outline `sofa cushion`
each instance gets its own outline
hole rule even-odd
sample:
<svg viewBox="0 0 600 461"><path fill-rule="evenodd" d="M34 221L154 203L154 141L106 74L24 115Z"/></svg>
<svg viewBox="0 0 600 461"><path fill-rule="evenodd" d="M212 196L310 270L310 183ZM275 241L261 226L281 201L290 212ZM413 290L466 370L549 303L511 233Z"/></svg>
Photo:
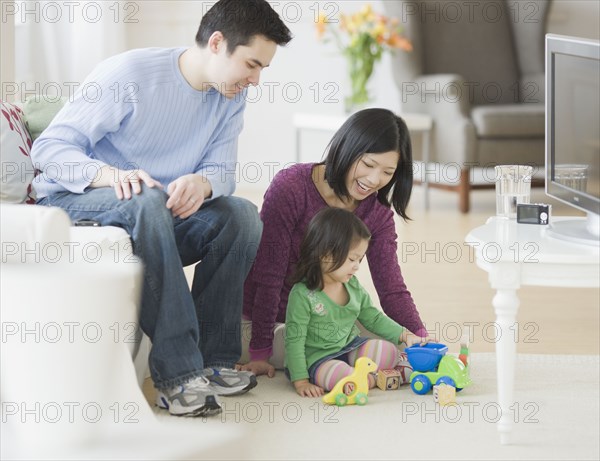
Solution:
<svg viewBox="0 0 600 461"><path fill-rule="evenodd" d="M60 208L36 205L28 206L16 204L1 204L0 236L3 250L2 263L50 262L54 263L60 261L73 263L78 262L94 263L102 261L109 263L137 263L138 259L134 256L131 239L124 229L112 226L94 227L71 227L71 220L65 211Z"/></svg>
<svg viewBox="0 0 600 461"><path fill-rule="evenodd" d="M36 95L26 99L23 105L23 110L32 139L34 141L38 138L44 129L49 125L52 120L65 104L68 98L63 97L51 100L44 96Z"/></svg>
<svg viewBox="0 0 600 461"><path fill-rule="evenodd" d="M1 107L0 126L0 152L1 174L0 201L6 203L31 203L35 201L32 193L31 182L34 177L34 169L30 155L32 140L27 128L24 115L20 108L12 104L0 100Z"/></svg>
<svg viewBox="0 0 600 461"><path fill-rule="evenodd" d="M481 106L477 107L472 110L472 118L476 128L477 136L481 138L543 138L545 133L545 110L543 104L519 104L517 105L495 105Z"/></svg>
<svg viewBox="0 0 600 461"><path fill-rule="evenodd" d="M72 254L75 260L82 260L86 262L96 262L102 259L106 259L118 263L123 263L138 262L138 260L133 254L133 249L130 237L124 229L114 226L92 227L80 227L74 226L70 228L70 245L73 250Z"/></svg>
<svg viewBox="0 0 600 461"><path fill-rule="evenodd" d="M70 230L71 222L66 212L59 208L34 205L28 205L3 203L0 206L0 211L2 218L0 222L0 237L2 245L2 263L36 263L53 260L58 256L62 256L63 250L69 248L64 244L70 240Z"/></svg>

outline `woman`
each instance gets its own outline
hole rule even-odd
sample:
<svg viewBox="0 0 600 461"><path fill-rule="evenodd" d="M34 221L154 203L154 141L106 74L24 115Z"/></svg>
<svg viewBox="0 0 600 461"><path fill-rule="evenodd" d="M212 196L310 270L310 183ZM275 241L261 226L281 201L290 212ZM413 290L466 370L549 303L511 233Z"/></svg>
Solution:
<svg viewBox="0 0 600 461"><path fill-rule="evenodd" d="M352 115L336 133L328 146L328 152L324 162L315 164L298 164L280 172L275 176L265 195L261 215L264 226L261 241L254 264L246 281L244 293L244 318L253 322L249 347L250 361L241 368L257 374L274 375L274 368L268 361L273 352L273 330L277 323L285 321L288 297L291 287L290 279L298 259L300 244L309 222L317 212L325 207L336 207L351 211L365 223L372 235L370 246L366 254L372 278L384 312L392 319L426 341L427 334L410 293L405 285L397 259L397 238L392 208L405 220L409 219L406 212L413 184L411 141L405 122L388 109L366 109Z"/></svg>

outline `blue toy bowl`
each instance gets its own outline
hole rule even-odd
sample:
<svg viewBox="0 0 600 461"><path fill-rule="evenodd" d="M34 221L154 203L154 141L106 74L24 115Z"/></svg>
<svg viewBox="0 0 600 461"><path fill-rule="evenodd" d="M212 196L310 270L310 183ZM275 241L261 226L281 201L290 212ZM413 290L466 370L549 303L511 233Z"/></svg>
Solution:
<svg viewBox="0 0 600 461"><path fill-rule="evenodd" d="M412 346L405 349L409 362L415 371L426 372L434 370L448 350L446 345L439 343L427 343L426 345L422 346L418 344Z"/></svg>

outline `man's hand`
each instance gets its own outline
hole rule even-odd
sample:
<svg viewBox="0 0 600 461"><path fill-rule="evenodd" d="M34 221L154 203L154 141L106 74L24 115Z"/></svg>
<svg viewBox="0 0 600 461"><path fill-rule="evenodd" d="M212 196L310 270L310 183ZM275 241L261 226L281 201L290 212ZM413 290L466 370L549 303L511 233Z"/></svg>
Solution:
<svg viewBox="0 0 600 461"><path fill-rule="evenodd" d="M158 187L162 189L163 185L158 181L152 178L149 174L142 170L122 170L109 166L104 166L99 171L95 178L89 186L93 188L108 187L113 187L116 195L119 200L125 199L130 200L133 194L140 194L142 190L141 183L145 183L149 188Z"/></svg>
<svg viewBox="0 0 600 461"><path fill-rule="evenodd" d="M269 362L262 360L258 360L256 361L251 361L244 365L239 366L239 369L245 371L249 371L258 376L263 375L267 375L271 378L275 376L275 369Z"/></svg>
<svg viewBox="0 0 600 461"><path fill-rule="evenodd" d="M307 397L318 397L324 395L324 389L316 385L311 384L308 380L304 379L302 380L294 381L293 383L297 392L300 396Z"/></svg>
<svg viewBox="0 0 600 461"><path fill-rule="evenodd" d="M205 177L195 174L189 174L181 177L170 183L167 192L170 197L165 205L172 211L173 216L179 217L183 219L187 218L196 212L201 206L206 198L212 196L212 188L210 183Z"/></svg>

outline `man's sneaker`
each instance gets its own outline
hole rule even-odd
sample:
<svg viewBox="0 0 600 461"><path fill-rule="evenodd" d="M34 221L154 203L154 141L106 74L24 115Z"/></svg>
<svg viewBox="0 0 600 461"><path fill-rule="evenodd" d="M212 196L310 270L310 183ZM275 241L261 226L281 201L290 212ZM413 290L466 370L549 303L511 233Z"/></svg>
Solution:
<svg viewBox="0 0 600 461"><path fill-rule="evenodd" d="M242 394L257 386L256 376L252 373L247 371L241 371L225 368L206 368L204 371L204 375L210 383L210 386L214 393L221 396L230 396Z"/></svg>
<svg viewBox="0 0 600 461"><path fill-rule="evenodd" d="M203 377L197 377L185 383L165 390L158 390L156 403L158 407L168 410L171 414L179 416L208 416L220 413L222 410L221 406L216 395L207 379Z"/></svg>

